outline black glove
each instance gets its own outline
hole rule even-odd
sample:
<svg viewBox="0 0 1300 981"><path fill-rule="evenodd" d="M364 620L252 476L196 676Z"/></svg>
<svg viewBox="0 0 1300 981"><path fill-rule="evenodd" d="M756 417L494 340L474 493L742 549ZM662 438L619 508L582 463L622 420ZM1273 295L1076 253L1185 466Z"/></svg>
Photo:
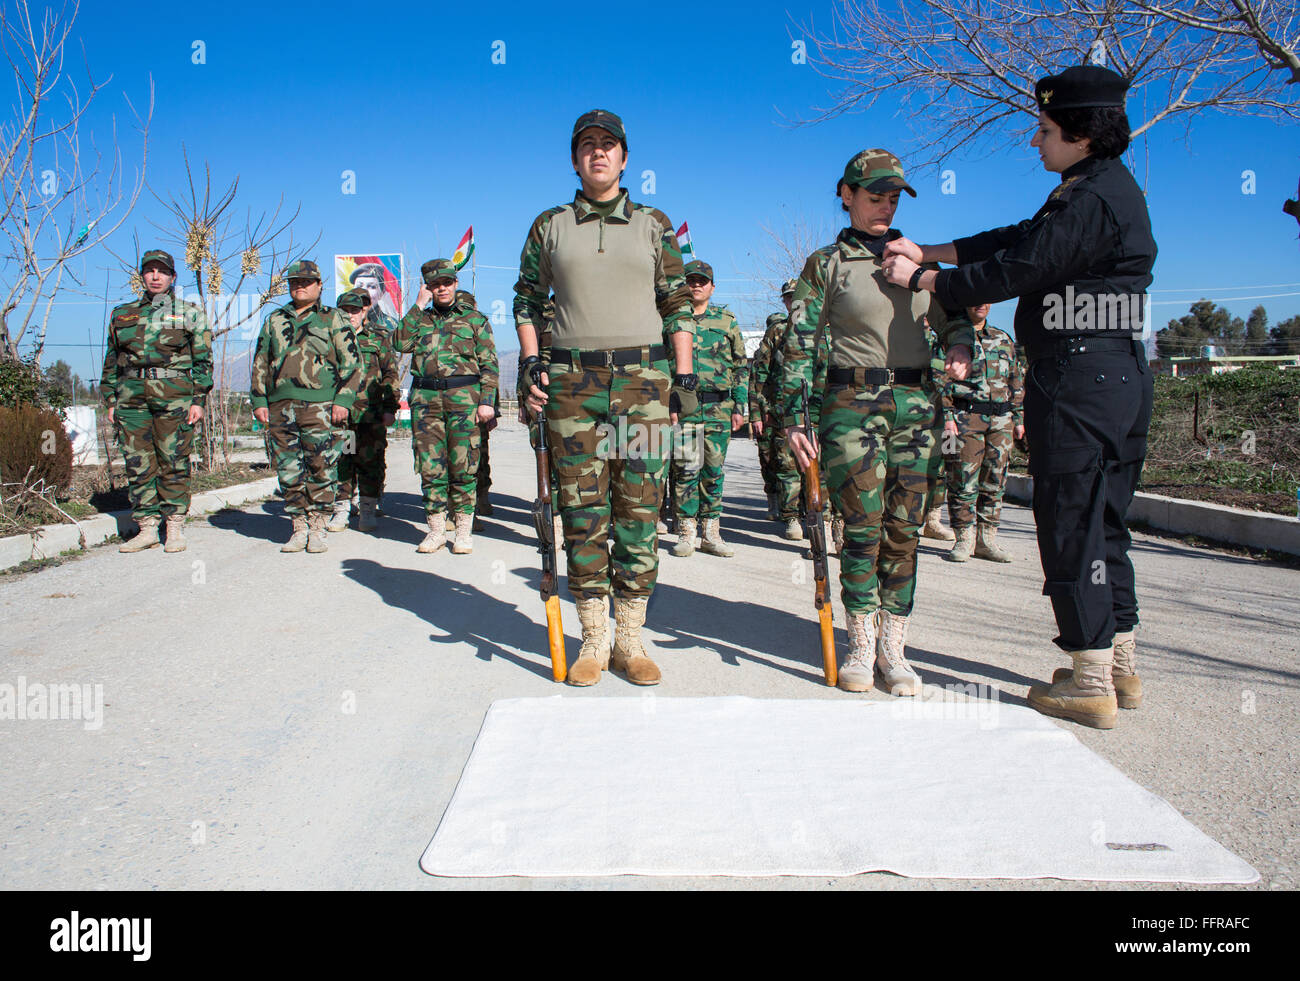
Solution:
<svg viewBox="0 0 1300 981"><path fill-rule="evenodd" d="M692 372L688 374L674 374L673 379L673 385L670 391L669 402L670 413L675 413L681 415L692 415L699 409L699 402L696 392L698 387L698 376Z"/></svg>
<svg viewBox="0 0 1300 981"><path fill-rule="evenodd" d="M532 385L541 388L541 381L545 368L539 356L533 355L521 359L519 366L519 375L528 379Z"/></svg>

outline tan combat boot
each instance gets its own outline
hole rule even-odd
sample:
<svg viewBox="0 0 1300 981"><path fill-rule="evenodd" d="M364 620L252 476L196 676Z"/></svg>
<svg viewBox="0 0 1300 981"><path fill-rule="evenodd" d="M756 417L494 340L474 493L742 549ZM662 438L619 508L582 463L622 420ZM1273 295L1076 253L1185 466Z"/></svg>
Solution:
<svg viewBox="0 0 1300 981"><path fill-rule="evenodd" d="M881 686L884 691L897 696L918 696L921 692L921 679L905 658L905 640L910 617L897 615L883 609L879 613L879 632L875 670L881 681Z"/></svg>
<svg viewBox="0 0 1300 981"><path fill-rule="evenodd" d="M848 692L868 692L874 689L874 666L876 657L877 611L869 614L849 615L847 625L849 644L848 654L837 674L837 687Z"/></svg>
<svg viewBox="0 0 1300 981"><path fill-rule="evenodd" d="M1113 647L1112 683L1115 690L1118 709L1135 709L1140 706L1142 699L1142 688L1140 679L1135 672L1135 632L1131 630L1114 634ZM1055 671L1052 678L1053 684L1068 680L1073 677L1073 670L1069 668L1060 668Z"/></svg>
<svg viewBox="0 0 1300 981"><path fill-rule="evenodd" d="M367 532L375 530L377 526L377 500L372 497L361 496L359 500L358 523L358 531Z"/></svg>
<svg viewBox="0 0 1300 981"><path fill-rule="evenodd" d="M697 518L679 517L678 522L678 541L671 551L673 555L679 557L690 557L696 549L698 541L697 534Z"/></svg>
<svg viewBox="0 0 1300 981"><path fill-rule="evenodd" d="M1074 666L1068 677L1049 686L1035 685L1029 689L1027 700L1030 707L1045 715L1072 720L1080 724L1100 729L1113 729L1117 716L1117 699L1112 677L1114 649L1070 651Z"/></svg>
<svg viewBox="0 0 1300 981"><path fill-rule="evenodd" d="M309 532L306 547L306 551L310 553L320 553L328 551L326 525L328 518L327 512L311 512L307 517Z"/></svg>
<svg viewBox="0 0 1300 981"><path fill-rule="evenodd" d="M832 517L831 526L831 534L833 551L838 556L842 555L845 539L846 521L837 515Z"/></svg>
<svg viewBox="0 0 1300 981"><path fill-rule="evenodd" d="M429 531L417 548L417 552L425 554L434 553L442 549L446 543L445 522L444 514L440 511L433 514L427 514L427 523Z"/></svg>
<svg viewBox="0 0 1300 981"><path fill-rule="evenodd" d="M300 552L306 548L308 541L308 525L307 518L302 515L292 515L292 534L290 539L281 547L280 551L285 553Z"/></svg>
<svg viewBox="0 0 1300 981"><path fill-rule="evenodd" d="M787 521L783 536L786 540L797 541L803 540L804 537L801 523L798 518L792 518Z"/></svg>
<svg viewBox="0 0 1300 981"><path fill-rule="evenodd" d="M1012 555L997 545L996 537L997 533L997 526L987 524L982 522L978 524L976 545L972 553L974 557L1000 563L1009 563L1013 561Z"/></svg>
<svg viewBox="0 0 1300 981"><path fill-rule="evenodd" d="M660 517L656 521L656 530L659 535L663 535L668 533L668 528L666 523Z"/></svg>
<svg viewBox="0 0 1300 981"><path fill-rule="evenodd" d="M454 554L469 554L473 551L472 529L474 518L474 513L457 513L455 517L455 535L451 549Z"/></svg>
<svg viewBox="0 0 1300 981"><path fill-rule="evenodd" d="M955 529L955 543L952 549L943 556L945 560L955 562L966 562L971 556L974 546L976 534L976 529L973 524Z"/></svg>
<svg viewBox="0 0 1300 981"><path fill-rule="evenodd" d="M734 549L727 545L720 535L720 518L713 517L704 520L703 536L700 547L701 551L721 557L734 557Z"/></svg>
<svg viewBox="0 0 1300 981"><path fill-rule="evenodd" d="M336 498L333 508L332 514L326 527L326 531L338 533L347 530L351 512L351 499L341 501Z"/></svg>
<svg viewBox="0 0 1300 981"><path fill-rule="evenodd" d="M614 605L616 626L614 646L611 663L614 670L625 675L630 682L639 685L657 685L661 678L660 670L646 653L639 632L644 623L648 599L644 597L621 598L615 597Z"/></svg>
<svg viewBox="0 0 1300 981"><path fill-rule="evenodd" d="M142 551L157 546L161 544L158 534L160 519L156 516L146 516L137 519L139 530L138 534L128 541L119 546L119 553L132 553Z"/></svg>
<svg viewBox="0 0 1300 981"><path fill-rule="evenodd" d="M937 507L929 511L921 532L921 537L944 541L952 541L956 538L953 532L944 527L941 522L941 508Z"/></svg>
<svg viewBox="0 0 1300 981"><path fill-rule="evenodd" d="M608 629L608 596L596 596L577 599L576 603L582 629L582 644L577 658L568 671L567 678L568 683L575 686L588 686L596 684L600 679L601 672L608 667L610 656Z"/></svg>
<svg viewBox="0 0 1300 981"><path fill-rule="evenodd" d="M185 514L172 514L167 517L166 524L166 543L163 551L170 553L186 551L187 543L184 533L185 525Z"/></svg>

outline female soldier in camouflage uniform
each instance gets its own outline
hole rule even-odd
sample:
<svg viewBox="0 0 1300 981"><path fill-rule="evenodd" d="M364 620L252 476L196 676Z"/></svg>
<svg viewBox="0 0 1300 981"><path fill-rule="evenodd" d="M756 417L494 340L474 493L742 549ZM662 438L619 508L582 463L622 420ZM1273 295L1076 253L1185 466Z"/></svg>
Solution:
<svg viewBox="0 0 1300 981"><path fill-rule="evenodd" d="M582 622L583 642L578 659L567 672L570 684L594 685L610 660L607 598L613 592L616 621L613 666L635 684L657 684L661 673L642 645L640 631L658 570L656 520L661 498L669 417L670 362L666 342L670 337L677 375L673 382L674 411L694 412L696 379L692 371L692 308L673 225L661 211L634 203L618 183L626 165L627 143L622 121L612 113L596 109L578 118L571 135L571 158L583 186L572 203L545 210L534 222L524 245L514 307L521 349L520 375L531 379L528 403L533 412L544 412L556 472L567 553L567 577ZM553 286L556 312L552 346L539 358L537 339L547 295Z"/></svg>
<svg viewBox="0 0 1300 981"><path fill-rule="evenodd" d="M884 150L865 150L850 160L836 189L852 223L830 244L809 257L796 289L783 371L783 398L790 443L802 470L822 449L827 485L846 523L841 562L842 596L848 619L849 653L839 673L839 687L849 691L871 691L876 675L892 695L919 695L920 679L904 657L905 637L914 598L918 534L933 481L937 478L938 404L930 363L939 336L949 343L959 338L968 348L971 334L962 321L950 322L942 307L928 296L886 283L881 271L884 244L902 234L890 227L903 189L915 196L896 157ZM804 382L811 383L810 407L815 433L806 433L801 423ZM948 369L955 377L965 377L965 366L954 363L950 352Z"/></svg>

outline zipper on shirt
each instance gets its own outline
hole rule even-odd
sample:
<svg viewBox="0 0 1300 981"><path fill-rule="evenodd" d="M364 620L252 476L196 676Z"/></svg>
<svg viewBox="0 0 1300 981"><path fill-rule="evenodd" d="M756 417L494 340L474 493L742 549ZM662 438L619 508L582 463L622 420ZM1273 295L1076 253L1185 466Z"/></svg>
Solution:
<svg viewBox="0 0 1300 981"><path fill-rule="evenodd" d="M603 243L603 239L605 227L605 220L603 216L599 218L599 242L598 253L604 253Z"/></svg>

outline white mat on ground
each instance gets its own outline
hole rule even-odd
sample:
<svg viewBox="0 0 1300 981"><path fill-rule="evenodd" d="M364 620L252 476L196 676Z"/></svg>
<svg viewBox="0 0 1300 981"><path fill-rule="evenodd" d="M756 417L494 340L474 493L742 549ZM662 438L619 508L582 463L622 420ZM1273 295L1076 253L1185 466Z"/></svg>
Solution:
<svg viewBox="0 0 1300 981"><path fill-rule="evenodd" d="M493 702L442 822L420 861L425 872L444 876L769 875L843 876L875 870L933 878L1024 878L1211 883L1253 883L1259 873L1079 742L1069 731L1027 708L991 702L760 700L741 697L669 698L648 693L640 697L564 697L511 699Z"/></svg>

